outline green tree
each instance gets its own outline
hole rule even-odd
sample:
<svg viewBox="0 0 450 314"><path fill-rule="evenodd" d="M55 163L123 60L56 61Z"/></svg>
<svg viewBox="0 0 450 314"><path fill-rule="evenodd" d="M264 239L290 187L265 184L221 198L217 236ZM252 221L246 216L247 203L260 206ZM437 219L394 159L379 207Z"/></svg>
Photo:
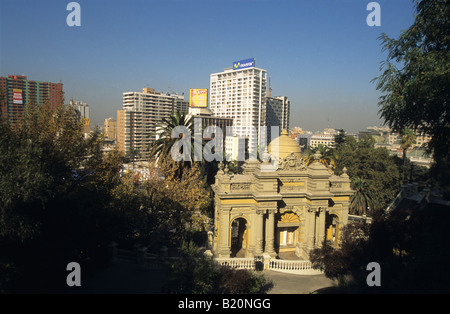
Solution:
<svg viewBox="0 0 450 314"><path fill-rule="evenodd" d="M134 171L134 166L136 159L140 157L141 155L139 149L135 148L131 148L128 153L127 153L125 157L129 162L131 159L132 164L132 168Z"/></svg>
<svg viewBox="0 0 450 314"><path fill-rule="evenodd" d="M134 173L127 173L122 176L121 182L112 192L114 196L112 207L119 209L129 220L127 235L129 240L140 242L147 246L157 245L159 241L170 241L170 243L176 243L186 236L186 230L203 231L209 222L209 215L208 210L211 204L211 198L206 188L206 184L198 165L194 164L190 167L186 167L180 175L178 171L179 165L170 159L160 159L157 164L153 162L148 168L148 177L136 177Z"/></svg>
<svg viewBox="0 0 450 314"><path fill-rule="evenodd" d="M450 250L448 244L450 234L446 232L449 215L448 207L435 203L429 203L410 205L403 210L399 209L387 215L379 215L375 217L371 224L363 223L349 224L344 227L342 235L342 243L339 248L335 248L325 242L322 247L311 251L310 256L313 267L323 270L327 278L338 279L339 287L332 289L338 292L365 293L449 293L448 283L450 275L446 267L450 261ZM367 263L375 261L381 266L381 287L368 287L366 280L368 273L366 269Z"/></svg>
<svg viewBox="0 0 450 314"><path fill-rule="evenodd" d="M259 274L251 270L242 269L238 270L225 266L219 266L212 257L206 255L196 246L191 242L184 242L180 249L180 258L172 265L171 280L171 285L173 289L180 293L207 294L264 294L271 290L273 286L272 281L266 279L263 274Z"/></svg>
<svg viewBox="0 0 450 314"><path fill-rule="evenodd" d="M310 252L310 259L314 268L322 270L329 279L338 280L339 285L342 287L349 285L359 284L361 276L367 275L362 266L368 263L367 251L366 250L368 243L370 231L370 226L365 223L357 223L344 226L342 236L342 243L338 249L326 241L324 241L322 247L314 249Z"/></svg>
<svg viewBox="0 0 450 314"><path fill-rule="evenodd" d="M369 188L369 185L366 180L357 176L351 178L352 187L355 191L351 198L351 202L349 210L349 213L357 215L363 215L370 214L373 209L374 205L372 194Z"/></svg>
<svg viewBox="0 0 450 314"><path fill-rule="evenodd" d="M320 153L320 157L319 162L326 166L327 168L331 166L334 170L335 164L335 153L334 149L324 145L320 144L316 147L309 147L303 154L304 161L309 165L315 161L315 155L316 153Z"/></svg>
<svg viewBox="0 0 450 314"><path fill-rule="evenodd" d="M403 152L403 169L402 180L405 184L406 180L406 176L407 156L406 152L412 145L416 143L416 135L414 131L410 129L404 129L401 134L400 147L402 148Z"/></svg>
<svg viewBox="0 0 450 314"><path fill-rule="evenodd" d="M158 139L151 144L150 145L150 155L152 159L172 159L172 153L171 151L176 142L183 139L186 134L180 134L178 138L172 138L172 132L175 128L180 127L179 131L184 132L184 130L190 133L190 154L189 159L176 163L178 168L177 172L180 177L185 168L191 167L193 163L198 163L203 177L205 177L209 185L213 184L215 175L218 169L218 160L206 161L203 154L203 150L205 143L202 136L204 131L202 130L200 136L202 138L198 146L195 142L194 129L194 119L183 112L175 112L167 119L163 119L162 123L157 128L156 134L158 135ZM225 153L224 151L222 159L229 165L229 167L237 170L238 166L231 162L226 162Z"/></svg>
<svg viewBox="0 0 450 314"><path fill-rule="evenodd" d="M383 51L387 51L387 58L381 67L381 75L373 80L377 82L377 89L383 93L379 101L380 115L392 129L399 132L404 129L408 128L431 135L431 139L427 146L429 152L432 152L435 163L434 168L434 176L441 185L449 186L448 178L450 174L450 110L449 104L450 90L450 30L450 6L447 0L423 0L414 2L416 13L414 23L407 29L403 31L397 39L389 38L384 32L380 37L383 47Z"/></svg>
<svg viewBox="0 0 450 314"><path fill-rule="evenodd" d="M346 135L346 131L343 129L339 129L337 135L335 135L335 148L338 148L341 144L345 142Z"/></svg>
<svg viewBox="0 0 450 314"><path fill-rule="evenodd" d="M47 201L62 193L67 193L72 189L80 185L80 176L89 171L88 166L95 167L94 160L98 162L102 160L100 148L101 138L99 134L95 133L87 139L84 139L81 122L76 117L73 109L61 106L53 110L46 102L44 105L29 104L25 106L24 117L18 125L13 127L7 124L2 124L1 141L2 147L1 179L2 220L6 224L0 228L3 233L9 230L15 230L17 236L20 232L20 228L11 228L7 226L10 222L6 217L13 220L18 219L22 227L27 226L24 209L28 201L32 203L29 213L36 214L45 208ZM18 218L23 213L23 221Z"/></svg>
<svg viewBox="0 0 450 314"><path fill-rule="evenodd" d="M172 132L175 128L180 127L185 127L191 132L192 148L191 152L194 152L193 147L193 135L194 127L192 119L188 117L186 113L176 111L168 118L163 118L161 125L157 127L156 134L159 138L151 144L150 149L150 155L155 158L164 157L171 157L171 150L174 144L184 135L181 133L179 138L172 138Z"/></svg>
<svg viewBox="0 0 450 314"><path fill-rule="evenodd" d="M117 151L105 156L101 149L103 138L97 130L86 140L82 132L82 124L72 109L61 106L53 109L46 103L42 105L30 104L26 105L22 119L19 124L13 126L7 123L0 123L0 249L2 253L1 264L0 289L9 292L48 292L62 291L68 286L59 278L66 278L65 269L68 260L81 262L85 276L105 261L106 246L113 236L117 236L121 229L122 219L109 205L111 200L110 188L118 183L118 176L121 158Z"/></svg>
<svg viewBox="0 0 450 314"><path fill-rule="evenodd" d="M339 175L343 173L343 168L347 167L347 173L350 178L359 177L364 179L367 185L365 191L370 194L373 204L370 208L374 211L382 211L391 203L399 191L400 175L398 157L390 155L386 148L374 148L374 139L369 136L365 136L358 141L353 137L346 137L345 142L339 146L335 153L336 159L335 173Z"/></svg>

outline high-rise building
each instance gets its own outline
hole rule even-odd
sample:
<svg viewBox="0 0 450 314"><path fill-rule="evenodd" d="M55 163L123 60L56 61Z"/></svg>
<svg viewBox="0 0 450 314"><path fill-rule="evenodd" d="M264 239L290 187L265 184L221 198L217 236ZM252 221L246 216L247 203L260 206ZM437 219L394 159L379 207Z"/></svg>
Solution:
<svg viewBox="0 0 450 314"><path fill-rule="evenodd" d="M117 136L117 146L118 150L124 153L125 153L125 111L123 110L118 110L117 113L117 130L116 128ZM130 132L129 130L126 131ZM130 113L130 111L127 112Z"/></svg>
<svg viewBox="0 0 450 314"><path fill-rule="evenodd" d="M81 101L77 101L72 99L69 101L69 105L73 107L80 115L81 117L86 119L90 119L90 109L88 104Z"/></svg>
<svg viewBox="0 0 450 314"><path fill-rule="evenodd" d="M204 136L204 131L209 127L217 127L221 130L217 132L222 132L222 137L221 148L223 152L226 148L227 144L227 139L226 132L227 128L232 128L233 124L233 118L219 117L213 115L211 110L207 108L200 108L190 107L188 116L193 119L194 127L194 136L200 136L204 140L210 140L210 138ZM214 133L214 138L218 138L218 134ZM203 133L197 134L199 130ZM218 148L216 145L216 149Z"/></svg>
<svg viewBox="0 0 450 314"><path fill-rule="evenodd" d="M6 77L0 77L0 117L7 120L9 123L14 124L22 117L24 106L31 103L42 105L45 103L49 104L52 109L63 104L63 84L28 80L26 76L20 75L9 75Z"/></svg>
<svg viewBox="0 0 450 314"><path fill-rule="evenodd" d="M88 104L81 101L77 101L72 99L69 102L69 107L70 105L74 109L81 120L82 120L83 124L83 132L85 133L89 133L90 131L90 109Z"/></svg>
<svg viewBox="0 0 450 314"><path fill-rule="evenodd" d="M256 156L257 147L261 145L266 146L268 141L261 137L260 128L266 125L266 100L267 78L267 71L256 67L254 58L233 63L233 68L227 68L222 72L210 74L210 108L215 116L233 118L233 133L226 136L247 138L249 147L248 150L251 155Z"/></svg>
<svg viewBox="0 0 450 314"><path fill-rule="evenodd" d="M283 130L289 130L290 105L290 102L286 96L279 96L277 97L267 97L266 104L266 123L268 135L269 138L274 138L279 136L281 134L271 134L271 126L279 126L279 133Z"/></svg>
<svg viewBox="0 0 450 314"><path fill-rule="evenodd" d="M150 88L143 88L143 92L127 92L123 93L123 110L119 110L117 114L117 140L118 148L126 154L130 153L132 149L143 159L148 158L148 148L152 141L156 139L156 127L162 123L163 118L168 118L173 112L178 111L186 112L188 108L188 102L184 100L184 95L170 94L156 92Z"/></svg>
<svg viewBox="0 0 450 314"><path fill-rule="evenodd" d="M116 119L112 118L106 118L104 122L104 127L103 131L106 138L111 139L117 139L117 130L116 132L117 127L117 123Z"/></svg>

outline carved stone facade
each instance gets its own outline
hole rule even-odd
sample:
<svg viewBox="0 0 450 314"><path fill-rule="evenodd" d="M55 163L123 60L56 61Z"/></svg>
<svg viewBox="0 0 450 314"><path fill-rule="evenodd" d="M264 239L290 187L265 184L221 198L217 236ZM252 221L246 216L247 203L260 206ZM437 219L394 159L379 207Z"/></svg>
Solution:
<svg viewBox="0 0 450 314"><path fill-rule="evenodd" d="M213 242L213 252L216 257L253 257L265 254L275 257L282 252L293 252L301 258L308 258L310 250L321 246L324 239L331 241L338 247L342 228L348 222L348 211L351 196L354 192L350 187L350 181L345 171L343 175L337 176L319 161L320 156L316 156L316 160L308 166L303 159L294 153L285 155L280 161L278 169L271 171L266 170L259 161L246 161L243 174L230 174L221 164L213 188L215 195L215 224Z"/></svg>

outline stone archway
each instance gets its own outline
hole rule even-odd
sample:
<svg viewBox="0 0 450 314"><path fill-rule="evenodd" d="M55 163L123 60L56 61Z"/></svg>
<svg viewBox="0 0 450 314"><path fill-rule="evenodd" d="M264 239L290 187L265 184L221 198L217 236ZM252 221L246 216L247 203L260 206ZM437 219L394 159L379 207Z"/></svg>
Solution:
<svg viewBox="0 0 450 314"><path fill-rule="evenodd" d="M339 245L339 224L339 219L338 215L330 213L327 212L325 219L325 237L326 241L329 241L334 247L338 247Z"/></svg>
<svg viewBox="0 0 450 314"><path fill-rule="evenodd" d="M300 218L294 211L289 211L278 215L275 242L276 240L276 247L279 254L289 252L296 252L299 243L300 229L301 223Z"/></svg>
<svg viewBox="0 0 450 314"><path fill-rule="evenodd" d="M230 248L231 252L230 257L246 257L248 252L249 243L248 228L248 223L246 219L242 217L236 217L231 223L230 233L231 239L231 244Z"/></svg>

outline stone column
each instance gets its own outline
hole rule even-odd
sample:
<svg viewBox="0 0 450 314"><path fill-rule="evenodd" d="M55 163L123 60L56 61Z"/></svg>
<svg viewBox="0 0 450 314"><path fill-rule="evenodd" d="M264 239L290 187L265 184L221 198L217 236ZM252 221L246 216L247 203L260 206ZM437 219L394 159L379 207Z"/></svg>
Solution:
<svg viewBox="0 0 450 314"><path fill-rule="evenodd" d="M316 243L315 247L318 248L322 247L323 242L325 238L325 219L326 213L325 208L321 207L320 206L317 210L317 214L316 223L317 226L316 231L317 229L316 238Z"/></svg>
<svg viewBox="0 0 450 314"><path fill-rule="evenodd" d="M221 216L220 224L219 245L219 251L218 253L220 258L226 258L230 257L231 252L229 244L229 238L230 234L229 227L230 221L229 223L230 210L228 209L222 209Z"/></svg>
<svg viewBox="0 0 450 314"><path fill-rule="evenodd" d="M256 210L256 227L254 231L256 232L256 237L255 256L259 256L263 254L263 243L264 237L263 239L264 223L264 210L258 210L260 209Z"/></svg>
<svg viewBox="0 0 450 314"><path fill-rule="evenodd" d="M308 251L312 250L313 249L315 244L316 228L316 217L315 208L308 208L309 218L308 216L307 223L307 229L304 230L308 233L306 233L306 247Z"/></svg>
<svg viewBox="0 0 450 314"><path fill-rule="evenodd" d="M319 222L320 209L321 208L317 207L315 208L314 209L313 217L314 221L314 248L317 248L320 242L319 237L319 231L320 227Z"/></svg>
<svg viewBox="0 0 450 314"><path fill-rule="evenodd" d="M335 247L338 248L340 247L341 236L341 232L342 224L339 220L336 224L335 237L336 238L335 243Z"/></svg>
<svg viewBox="0 0 450 314"><path fill-rule="evenodd" d="M247 227L248 236L247 234L248 240L248 249L247 257L253 257L255 252L255 248L256 240L255 230L257 230L256 225L255 219L250 219L250 220L247 224L246 229Z"/></svg>
<svg viewBox="0 0 450 314"><path fill-rule="evenodd" d="M220 198L219 200L216 196L214 203L215 201L214 225L213 238L212 247L212 251L213 251L215 255L217 255L219 250L220 244L219 242L221 237L220 238L221 228L221 220L222 214L220 210L220 206L218 205L220 202Z"/></svg>
<svg viewBox="0 0 450 314"><path fill-rule="evenodd" d="M266 240L265 253L271 256L271 257L275 257L276 253L274 249L275 229L275 211L273 208L272 210L268 210L268 217L266 225Z"/></svg>

